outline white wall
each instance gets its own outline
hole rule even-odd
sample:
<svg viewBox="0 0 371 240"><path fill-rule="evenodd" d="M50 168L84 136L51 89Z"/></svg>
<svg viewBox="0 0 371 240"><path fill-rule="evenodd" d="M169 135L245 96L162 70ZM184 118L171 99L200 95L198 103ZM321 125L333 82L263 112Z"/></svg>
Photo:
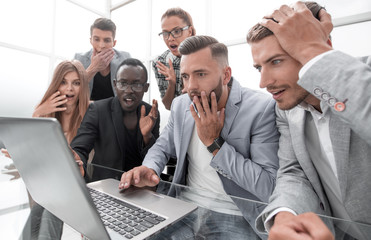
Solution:
<svg viewBox="0 0 371 240"><path fill-rule="evenodd" d="M160 22L161 15L169 8L179 6L190 12L193 18L197 33L211 35L229 46L230 62L232 69L232 75L238 79L243 86L259 89L259 73L253 68L249 47L244 40L248 29L261 19L261 17L284 3L292 3L281 0L262 0L258 1L234 0L139 0L135 1L105 0L19 0L17 1L1 1L0 6L1 11L0 18L2 29L0 36L0 116L31 116L33 109L44 93L50 81L53 70L57 63L64 59L71 59L75 52L83 52L90 49L90 26L96 18L103 16L112 18L117 26L117 49L130 52L132 56L145 62L150 74L151 87L149 93L145 95L145 100L149 102L154 98L160 101L160 97L153 73L150 67L150 60L167 48L157 34L161 31ZM341 50L355 56L371 55L371 34L369 30L371 26L371 21L335 28L332 34L334 48ZM371 0L322 0L318 3L326 6L327 10L332 14L334 20L363 13L371 20ZM165 124L169 113L160 102L161 122L161 130ZM131 2L111 12L110 8L126 2Z"/></svg>

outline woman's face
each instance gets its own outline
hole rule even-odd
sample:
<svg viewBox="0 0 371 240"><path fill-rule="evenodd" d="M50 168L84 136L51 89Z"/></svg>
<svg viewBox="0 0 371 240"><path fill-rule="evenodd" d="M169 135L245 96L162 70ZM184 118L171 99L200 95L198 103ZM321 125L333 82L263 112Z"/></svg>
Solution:
<svg viewBox="0 0 371 240"><path fill-rule="evenodd" d="M175 37L174 38L172 34L169 34L168 39L164 38L164 41L168 48L173 54L174 55L180 57L180 54L178 50L180 43L188 37L192 36L192 29L191 25L188 29L183 30L181 29L187 26L188 26L182 19L176 16L169 16L171 17L166 17L162 19L162 23L161 24L162 28L162 32L168 32L166 33L172 32L173 34L178 31L178 34L180 30L181 32L179 37Z"/></svg>
<svg viewBox="0 0 371 240"><path fill-rule="evenodd" d="M78 72L73 71L66 74L63 79L58 89L59 90L61 95L66 95L67 103L64 105L69 106L76 105L78 101L80 90L80 86L81 82L77 73Z"/></svg>

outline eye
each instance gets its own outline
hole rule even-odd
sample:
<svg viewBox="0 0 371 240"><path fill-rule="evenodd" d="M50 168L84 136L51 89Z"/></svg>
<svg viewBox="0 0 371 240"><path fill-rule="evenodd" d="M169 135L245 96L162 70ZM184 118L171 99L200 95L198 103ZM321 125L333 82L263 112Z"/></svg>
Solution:
<svg viewBox="0 0 371 240"><path fill-rule="evenodd" d="M66 80L63 79L61 83L61 85L66 85L67 84Z"/></svg>
<svg viewBox="0 0 371 240"><path fill-rule="evenodd" d="M206 73L200 72L196 74L200 77L202 77L206 76Z"/></svg>
<svg viewBox="0 0 371 240"><path fill-rule="evenodd" d="M176 35L180 34L182 30L180 29L176 29L171 32L175 35Z"/></svg>
<svg viewBox="0 0 371 240"><path fill-rule="evenodd" d="M260 66L253 66L259 71L257 72L261 72L262 67Z"/></svg>
<svg viewBox="0 0 371 240"><path fill-rule="evenodd" d="M73 84L75 86L80 86L81 82L80 84L80 81L74 81Z"/></svg>
<svg viewBox="0 0 371 240"><path fill-rule="evenodd" d="M271 64L276 65L282 62L282 60L278 59L276 59L271 62L273 63Z"/></svg>
<svg viewBox="0 0 371 240"><path fill-rule="evenodd" d="M189 77L188 75L183 75L181 76L183 80L187 81Z"/></svg>
<svg viewBox="0 0 371 240"><path fill-rule="evenodd" d="M107 43L111 43L111 39L105 39L104 42Z"/></svg>

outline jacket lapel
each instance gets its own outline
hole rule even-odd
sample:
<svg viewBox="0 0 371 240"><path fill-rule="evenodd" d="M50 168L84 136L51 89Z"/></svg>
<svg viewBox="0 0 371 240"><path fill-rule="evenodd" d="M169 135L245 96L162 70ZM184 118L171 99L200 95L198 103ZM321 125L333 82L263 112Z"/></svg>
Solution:
<svg viewBox="0 0 371 240"><path fill-rule="evenodd" d="M349 156L350 136L351 134L349 126L338 118L331 114L329 126L330 130L330 136L331 140L337 169L340 188L343 200L346 193L347 176L349 160Z"/></svg>
<svg viewBox="0 0 371 240"><path fill-rule="evenodd" d="M122 111L121 106L117 98L118 97L114 97L112 101L111 108L111 114L115 130L118 143L119 143L120 149L122 154L124 154L124 150L125 142L124 138L125 130L123 122L123 115Z"/></svg>
<svg viewBox="0 0 371 240"><path fill-rule="evenodd" d="M233 78L230 80L234 82L232 82L232 87L229 94L227 102L225 108L225 118L223 128L221 134L221 135L226 141L233 123L235 118L239 111L239 107L238 105L241 101L242 96L241 95L241 87L238 81L233 81Z"/></svg>
<svg viewBox="0 0 371 240"><path fill-rule="evenodd" d="M308 179L311 183L314 189L322 201L326 199L323 194L322 185L320 181L319 177L310 157L310 155L306 146L305 138L305 130L306 114L310 114L310 113L301 108L297 107L288 112L289 126L291 135L291 139L294 151L300 165L302 169L305 173Z"/></svg>
<svg viewBox="0 0 371 240"><path fill-rule="evenodd" d="M183 110L184 116L178 116L182 118L181 122L182 121L179 141L178 146L175 147L179 150L179 156L177 156L180 161L184 161L190 142L194 126L195 126L195 122L193 118L189 109L188 107L184 112Z"/></svg>

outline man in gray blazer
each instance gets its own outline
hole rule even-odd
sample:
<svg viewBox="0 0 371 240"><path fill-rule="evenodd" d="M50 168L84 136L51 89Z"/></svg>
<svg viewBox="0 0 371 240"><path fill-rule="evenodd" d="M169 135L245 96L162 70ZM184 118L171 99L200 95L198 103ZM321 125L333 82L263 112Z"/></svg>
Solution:
<svg viewBox="0 0 371 240"><path fill-rule="evenodd" d="M178 159L173 181L175 183L191 186L195 189L204 189L224 195L226 194L266 202L274 189L278 162L277 152L279 135L275 125L274 100L267 94L241 87L237 80L231 77L231 69L228 64L228 51L226 46L210 36L193 36L183 41L179 48L182 57L180 66L182 78L188 93L174 99L172 104L170 117L167 125L154 145L148 152L141 166L123 174L119 188L127 188L131 185L142 186L152 186L157 185L159 181L158 177L171 157ZM202 219L206 221L216 217L215 226L207 228L211 231L214 227L220 231L211 232L193 232L194 236L201 234L208 239L256 239L257 235L252 229L257 216L264 207L256 206L245 201L231 200L228 196L222 201L215 201L209 206L204 206L205 202L213 202L206 198L199 201L186 194L186 197L206 208L213 210L211 215ZM206 230L204 226L205 222L201 222L201 229ZM177 232L175 239L181 238ZM193 224L200 223L193 220Z"/></svg>
<svg viewBox="0 0 371 240"><path fill-rule="evenodd" d="M257 220L257 229L262 230L270 230L270 239L304 239L303 236L315 236L319 239L331 239L331 233L320 220L307 212L312 212L343 219L347 221L334 221L334 225L328 224L337 239L369 239L371 227L362 227L356 224L345 224L348 220L371 225L371 158L371 132L369 126L371 122L371 58L356 59L332 48L329 35L333 27L330 15L316 3L306 3L298 2L292 6L283 6L272 14L265 17L261 23L254 26L248 33L247 40L251 47L254 64L261 74L260 86L272 94L277 103L277 125L281 134L279 149L280 166L277 177L277 185L270 199L270 203ZM312 16L317 16L319 21Z"/></svg>
<svg viewBox="0 0 371 240"><path fill-rule="evenodd" d="M130 58L130 54L126 52L113 49L116 44L115 36L116 32L116 26L110 19L104 18L97 18L94 22L90 29L91 36L90 38L90 42L93 48L89 51L85 53L76 53L74 57L82 63L87 71L89 81L90 97L91 100L98 100L116 96L116 93L113 82L118 67L123 60Z"/></svg>

